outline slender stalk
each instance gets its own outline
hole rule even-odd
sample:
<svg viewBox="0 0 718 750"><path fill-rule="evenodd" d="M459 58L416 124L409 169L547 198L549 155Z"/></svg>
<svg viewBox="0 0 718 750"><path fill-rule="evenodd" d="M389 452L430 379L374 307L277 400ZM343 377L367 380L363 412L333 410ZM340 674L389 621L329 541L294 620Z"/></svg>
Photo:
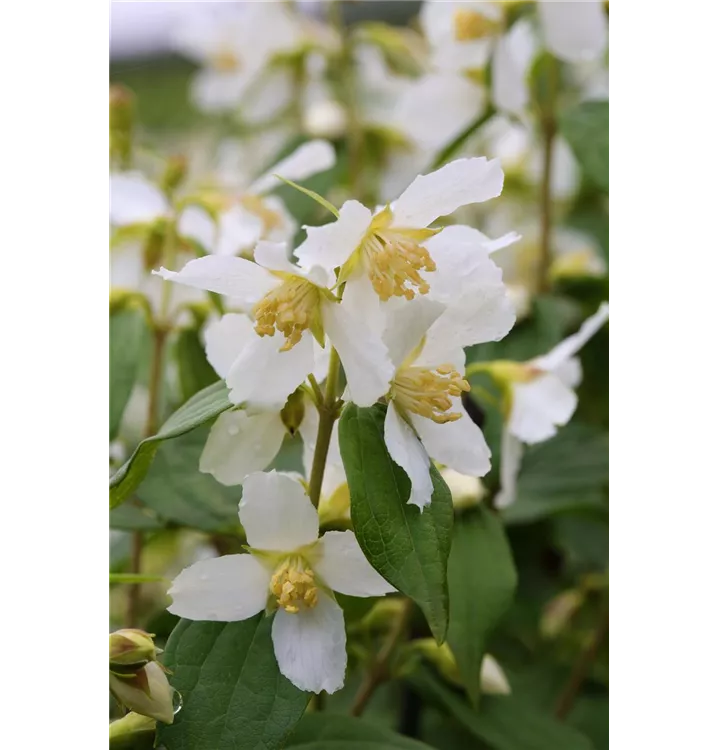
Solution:
<svg viewBox="0 0 718 750"><path fill-rule="evenodd" d="M360 716L364 711L377 687L389 678L389 664L396 648L404 635L410 620L412 612L412 600L406 599L404 603L404 608L397 617L374 663L365 676L357 692L350 712L352 716Z"/></svg>
<svg viewBox="0 0 718 750"><path fill-rule="evenodd" d="M319 421L316 445L309 484L309 496L314 506L318 507L325 468L334 423L337 417L337 396L340 362L337 351L332 347L325 391L322 402L319 407Z"/></svg>
<svg viewBox="0 0 718 750"><path fill-rule="evenodd" d="M590 641L586 648L582 651L573 667L570 677L556 704L555 715L558 719L564 719L569 713L576 699L600 648L608 633L609 625L609 617L608 606L606 605Z"/></svg>

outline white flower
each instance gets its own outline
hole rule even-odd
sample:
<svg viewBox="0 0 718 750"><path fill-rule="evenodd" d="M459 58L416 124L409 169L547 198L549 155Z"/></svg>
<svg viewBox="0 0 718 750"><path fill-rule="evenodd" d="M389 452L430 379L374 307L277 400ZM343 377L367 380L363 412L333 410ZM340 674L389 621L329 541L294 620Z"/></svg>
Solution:
<svg viewBox="0 0 718 750"><path fill-rule="evenodd" d="M207 112L220 112L234 109L277 53L290 51L298 47L303 37L299 22L282 4L273 2L255 2L235 5L215 3L200 3L196 12L183 20L183 24L177 29L175 42L178 50L204 67L197 75L192 84L192 95L197 108Z"/></svg>
<svg viewBox="0 0 718 750"><path fill-rule="evenodd" d="M385 441L391 457L407 474L412 486L409 502L423 508L431 501L432 487L429 471L431 458L463 475L484 476L490 468L490 451L479 427L470 419L461 402L461 393L470 389L463 377L465 359L462 347L503 338L513 325L515 316L501 279L501 270L490 260L481 233L466 227L450 227L426 243L437 263L437 275L446 268L450 271L441 276L447 283L437 283L432 299L422 298L395 307L389 314L385 339L396 370L387 398L389 402L385 425ZM463 265L464 278L455 271Z"/></svg>
<svg viewBox="0 0 718 750"><path fill-rule="evenodd" d="M498 40L493 58L492 77L492 99L497 109L520 117L524 116L530 97L528 78L530 67L537 50L537 46L532 25L526 20L520 20L513 24L507 33Z"/></svg>
<svg viewBox="0 0 718 750"><path fill-rule="evenodd" d="M295 399L304 400L298 405L304 408L305 416L298 428L303 437L316 431L316 410L308 397L301 391L292 395L293 404L288 405L281 395L288 388L299 386L304 378L301 367L296 371L290 354L283 368L269 368L258 380L252 377L253 370L264 365L263 353L273 356L276 343L264 338L258 353L253 323L247 315L231 313L211 323L205 332L207 358L222 379L243 384L240 393L233 392L231 399L241 399L244 408L228 410L219 415L212 427L200 459L200 471L211 474L221 483L228 486L240 484L248 474L265 469L277 456L288 429L285 419L285 409L295 407ZM313 341L312 373L320 384L325 378L328 364L327 351Z"/></svg>
<svg viewBox="0 0 718 750"><path fill-rule="evenodd" d="M522 455L522 443L533 444L547 440L556 435L558 426L563 426L570 420L577 406L577 398L574 390L580 382L582 373L579 360L575 355L583 346L607 321L609 313L608 303L602 303L597 312L583 323L578 332L568 337L546 354L524 363L506 363L507 371L506 381L511 389L509 414L504 426L502 442L501 490L496 499L496 507L505 507L514 501L517 477Z"/></svg>
<svg viewBox="0 0 718 750"><path fill-rule="evenodd" d="M366 319L368 327L383 331L383 315L379 303L395 297L413 299L416 293L427 294L431 288L427 276L436 271L436 264L429 250L429 240L442 230L426 228L438 218L452 213L461 206L485 201L500 194L503 186L503 174L497 161L481 157L456 160L427 175L419 175L394 203L373 214L371 210L353 199L343 204L336 221L321 227L306 227L307 239L295 252L302 267L322 266L328 273L341 266L340 280L347 280L342 303ZM458 269L458 279L462 276L462 269Z"/></svg>
<svg viewBox="0 0 718 750"><path fill-rule="evenodd" d="M546 46L556 57L567 62L574 63L595 59L601 56L606 49L608 30L608 22L603 10L603 2L599 0L572 0L572 2L553 2L549 0L538 0L538 11L545 38Z"/></svg>
<svg viewBox="0 0 718 750"><path fill-rule="evenodd" d="M227 373L225 377L233 403L249 402L270 408L282 407L286 399L313 370L315 362L312 335L323 344L326 333L339 354L354 401L361 406L371 405L385 392L392 373L392 366L380 335L366 325L360 311L337 302L327 287L327 273L318 266L306 271L289 262L286 244L260 241L255 250L255 263L242 258L215 255L194 259L178 273L161 268L157 273L165 279L228 296L243 309L252 309L255 321L254 329L247 331L246 321L241 332L237 321L225 325L238 325L236 333L223 339L222 357ZM235 341L243 335L240 351Z"/></svg>
<svg viewBox="0 0 718 750"><path fill-rule="evenodd" d="M186 569L175 579L169 592L173 599L168 611L188 619L231 622L250 618L268 607L277 609L272 626L272 639L279 668L283 675L302 690L333 693L343 686L347 659L343 613L331 591L359 597L382 596L395 590L367 562L352 532L329 532L319 539L318 515L299 481L283 473L253 473L246 478L239 508L240 521L245 530L251 554L230 555L197 563Z"/></svg>
<svg viewBox="0 0 718 750"><path fill-rule="evenodd" d="M205 215L203 220L191 213L192 223L180 221L180 231L196 240L209 252L220 255L248 255L260 239L275 242L289 242L297 231L297 224L279 197L267 194L282 184L277 174L293 181L301 181L333 167L335 163L335 152L331 144L324 140L314 140L302 144L294 152L271 167L249 184L239 185L240 172L235 174L231 187L239 190L239 194L228 199L228 207L219 213L216 228L207 213L200 209L186 209L185 216L192 210Z"/></svg>

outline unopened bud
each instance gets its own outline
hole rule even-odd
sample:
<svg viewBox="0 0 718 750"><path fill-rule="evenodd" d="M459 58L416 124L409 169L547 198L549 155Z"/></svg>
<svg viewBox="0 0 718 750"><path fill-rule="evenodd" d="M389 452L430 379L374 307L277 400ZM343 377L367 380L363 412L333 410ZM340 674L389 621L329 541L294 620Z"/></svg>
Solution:
<svg viewBox="0 0 718 750"><path fill-rule="evenodd" d="M487 15L477 10L462 8L455 11L453 19L454 25L454 36L457 41L461 42L478 40L492 35L498 31L500 26L496 19L489 18Z"/></svg>
<svg viewBox="0 0 718 750"><path fill-rule="evenodd" d="M131 712L125 716L111 723L109 727L109 744L110 750L150 750L154 744L156 725L155 719Z"/></svg>
<svg viewBox="0 0 718 750"><path fill-rule="evenodd" d="M506 695L511 693L511 689L505 674L496 660L491 655L486 654L483 659L481 669L481 691L485 694L502 694Z"/></svg>
<svg viewBox="0 0 718 750"><path fill-rule="evenodd" d="M123 629L110 634L109 640L110 652L110 667L117 666L137 665L142 666L151 661L155 661L158 652L152 639L152 635L138 629Z"/></svg>
<svg viewBox="0 0 718 750"><path fill-rule="evenodd" d="M540 631L543 636L548 639L556 638L568 625L570 621L583 604L585 600L585 593L576 589L570 589L553 598L545 607L540 622Z"/></svg>
<svg viewBox="0 0 718 750"><path fill-rule="evenodd" d="M127 674L120 674L110 671L110 691L117 701L128 709L144 716L153 718L168 724L172 724L174 717L174 708L173 704L174 690L169 684L168 680L161 666L156 661L151 661L134 673Z"/></svg>
<svg viewBox="0 0 718 750"><path fill-rule="evenodd" d="M305 411L304 392L300 386L290 395L280 413L281 418L290 435L294 436L301 424L304 418Z"/></svg>
<svg viewBox="0 0 718 750"><path fill-rule="evenodd" d="M153 223L148 232L143 245L143 259L145 271L149 272L157 268L161 265L166 239L166 234L168 230L167 222L163 219L159 219Z"/></svg>
<svg viewBox="0 0 718 750"><path fill-rule="evenodd" d="M509 385L517 383L527 383L534 379L537 373L533 368L524 363L507 360L497 360L486 364L485 370L500 384L505 384Z"/></svg>
<svg viewBox="0 0 718 750"><path fill-rule="evenodd" d="M167 193L172 193L185 179L187 172L187 158L182 155L174 155L169 158L166 165L165 170L160 182L161 188Z"/></svg>
<svg viewBox="0 0 718 750"><path fill-rule="evenodd" d="M361 625L364 629L374 631L380 631L387 630L403 612L405 605L400 598L383 598L378 601L366 615L362 618Z"/></svg>
<svg viewBox="0 0 718 750"><path fill-rule="evenodd" d="M440 473L449 488L451 492L454 508L457 512L478 505L486 495L487 490L479 478L462 474L454 470L447 467L441 469Z"/></svg>
<svg viewBox="0 0 718 750"><path fill-rule="evenodd" d="M135 96L128 88L119 84L114 84L110 86L109 105L110 145L110 153L111 159L124 169L130 166L132 151L132 146L135 112Z"/></svg>

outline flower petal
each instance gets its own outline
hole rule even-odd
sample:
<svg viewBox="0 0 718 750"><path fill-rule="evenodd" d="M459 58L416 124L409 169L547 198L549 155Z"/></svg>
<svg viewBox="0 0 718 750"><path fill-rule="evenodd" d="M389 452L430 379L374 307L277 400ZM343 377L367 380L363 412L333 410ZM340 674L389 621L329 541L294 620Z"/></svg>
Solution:
<svg viewBox="0 0 718 750"><path fill-rule="evenodd" d="M421 509L430 503L433 490L430 474L430 459L419 439L413 430L398 413L392 401L388 407L386 417L384 435L387 450L394 461L405 471L411 482L411 492L408 503L416 505Z"/></svg>
<svg viewBox="0 0 718 750"><path fill-rule="evenodd" d="M335 268L343 265L360 243L371 223L372 215L370 210L357 201L351 200L344 203L340 210L338 220L320 227L305 227L307 238L295 251L299 264L306 269L316 266L322 267L331 275Z"/></svg>
<svg viewBox="0 0 718 750"><path fill-rule="evenodd" d="M209 214L204 209L194 205L191 205L182 211L178 221L177 230L179 235L193 240L199 243L205 251L212 252L215 245L217 233L217 227Z"/></svg>
<svg viewBox="0 0 718 750"><path fill-rule="evenodd" d="M461 418L455 421L439 424L427 418L412 413L411 420L426 451L431 458L463 474L480 477L489 472L491 452L480 428L472 421L461 402L461 397L453 398L451 411L461 414Z"/></svg>
<svg viewBox="0 0 718 750"><path fill-rule="evenodd" d="M296 686L302 690L318 693L322 690L332 694L343 686L347 663L345 626L342 609L330 596L320 591L316 606L293 614L280 609L276 613L272 628L272 640L280 672Z"/></svg>
<svg viewBox="0 0 718 750"><path fill-rule="evenodd" d="M226 382L230 390L229 399L236 404L248 402L261 409L281 409L289 396L305 379L314 367L313 337L306 333L299 342L288 351L279 351L286 339L280 335L261 337L254 334L236 358L226 377Z"/></svg>
<svg viewBox="0 0 718 750"><path fill-rule="evenodd" d="M362 319L343 305L328 301L322 303L322 313L325 332L331 340L339 355L346 374L347 384L354 402L359 406L371 406L388 391L390 381L394 372L386 346L379 336L363 323Z"/></svg>
<svg viewBox="0 0 718 750"><path fill-rule="evenodd" d="M271 271L279 271L296 275L300 270L290 261L288 245L284 242L279 242L259 241L254 251L254 260L261 266Z"/></svg>
<svg viewBox="0 0 718 750"><path fill-rule="evenodd" d="M383 579L368 562L356 539L353 531L329 531L320 539L319 548L322 557L313 565L313 569L330 588L345 595L360 597L382 596L397 590Z"/></svg>
<svg viewBox="0 0 718 750"><path fill-rule="evenodd" d="M212 428L200 458L199 468L201 472L210 474L221 483L227 486L239 485L248 474L265 469L275 458L281 447L286 430L278 411L248 413L243 410L232 410L221 413Z"/></svg>
<svg viewBox="0 0 718 750"><path fill-rule="evenodd" d="M235 298L243 305L254 305L272 289L281 282L260 266L245 259L214 255L209 255L189 261L179 272L170 271L164 268L152 273L165 279L192 287L225 295Z"/></svg>
<svg viewBox="0 0 718 750"><path fill-rule="evenodd" d="M566 338L547 354L532 360L532 364L541 370L550 371L554 370L576 354L603 325L609 319L609 303L603 302L596 313L584 321L578 332Z"/></svg>
<svg viewBox="0 0 718 750"><path fill-rule="evenodd" d="M216 246L214 250L215 254L223 256L235 256L252 250L262 235L263 225L261 218L240 205L235 205L220 214L218 222L218 233Z"/></svg>
<svg viewBox="0 0 718 750"><path fill-rule="evenodd" d="M319 528L317 512L299 481L285 474L274 471L268 473L256 472L247 476L243 484L243 492L239 507L239 516L246 533L248 545L260 550L272 550L288 552L317 541Z"/></svg>
<svg viewBox="0 0 718 750"><path fill-rule="evenodd" d="M498 40L493 59L492 76L492 98L497 109L521 116L529 102L528 72L536 47L532 28L529 22L524 20L514 24L508 33Z"/></svg>
<svg viewBox="0 0 718 750"><path fill-rule="evenodd" d="M456 160L427 175L419 175L397 200L392 207L394 214L393 226L421 228L427 226L439 217L449 215L461 206L482 202L500 195L503 187L504 175L498 160L488 160L483 157Z"/></svg>
<svg viewBox="0 0 718 750"><path fill-rule="evenodd" d="M501 444L500 489L495 498L495 504L497 508L504 508L515 502L517 481L523 454L523 446L520 440L512 434L506 424L502 432Z"/></svg>
<svg viewBox="0 0 718 750"><path fill-rule="evenodd" d="M168 593L174 600L167 610L185 619L229 622L247 619L265 608L269 594L270 573L250 554L237 554L202 560L183 570L174 580Z"/></svg>
<svg viewBox="0 0 718 750"><path fill-rule="evenodd" d="M284 183L275 175L297 182L329 169L334 166L336 159L333 146L325 140L318 139L307 142L298 147L293 153L277 163L266 173L257 179L249 189L249 193L256 194L265 193Z"/></svg>
<svg viewBox="0 0 718 750"><path fill-rule="evenodd" d="M241 353L257 336L250 318L244 314L230 313L217 320L212 321L205 330L205 349L208 360L219 376L223 379L227 377L233 364Z"/></svg>
<svg viewBox="0 0 718 750"><path fill-rule="evenodd" d="M555 427L564 425L569 421L575 410L577 403L577 397L573 390L564 384L559 377L552 373L547 373L528 383L515 385L513 391L513 399L509 424L509 431L524 442L531 444L544 441L554 436L557 431Z"/></svg>
<svg viewBox="0 0 718 750"><path fill-rule="evenodd" d="M603 3L599 0L582 0L578 2L550 2L546 0L539 0L538 11L548 49L561 60L577 63L597 58L604 52L607 42L607 19L603 11Z"/></svg>
<svg viewBox="0 0 718 750"><path fill-rule="evenodd" d="M400 304L388 313L386 328L383 338L394 366L398 369L419 344L430 328L446 309L446 305L422 296L412 301Z"/></svg>
<svg viewBox="0 0 718 750"><path fill-rule="evenodd" d="M167 213L169 208L166 198L158 188L138 172L116 174L110 177L110 222L117 226L151 222Z"/></svg>

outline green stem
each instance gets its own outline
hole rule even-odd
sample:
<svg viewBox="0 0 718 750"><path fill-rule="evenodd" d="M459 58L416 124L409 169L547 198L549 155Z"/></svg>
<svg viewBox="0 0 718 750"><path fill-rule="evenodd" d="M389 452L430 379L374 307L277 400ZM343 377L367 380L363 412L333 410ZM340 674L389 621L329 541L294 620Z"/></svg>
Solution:
<svg viewBox="0 0 718 750"><path fill-rule="evenodd" d="M554 145L557 128L555 116L555 102L557 83L556 78L558 73L555 60L550 66L546 101L543 103L540 120L542 135L542 176L539 195L540 215L539 261L538 272L538 292L545 293L550 289L550 281L552 226L552 203L551 188L553 165L552 166Z"/></svg>
<svg viewBox="0 0 718 750"><path fill-rule="evenodd" d="M319 421L316 445L309 484L309 496L314 506L318 507L333 427L337 417L337 396L340 362L337 351L332 347L325 391L322 403L319 407Z"/></svg>

